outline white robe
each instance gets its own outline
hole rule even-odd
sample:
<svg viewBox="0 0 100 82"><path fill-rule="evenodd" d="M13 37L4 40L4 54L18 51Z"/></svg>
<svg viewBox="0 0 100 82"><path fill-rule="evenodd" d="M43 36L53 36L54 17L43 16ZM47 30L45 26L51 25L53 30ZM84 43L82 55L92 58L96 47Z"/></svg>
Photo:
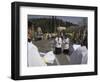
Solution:
<svg viewBox="0 0 100 82"><path fill-rule="evenodd" d="M28 55L27 53L28 57L28 63L27 61L28 65L29 66L48 66L46 64L40 55L37 47L33 44L31 43L33 42L28 42Z"/></svg>
<svg viewBox="0 0 100 82"><path fill-rule="evenodd" d="M81 47L82 57L81 65L82 64L87 64L88 62L87 63L88 59L88 51L86 47L85 46Z"/></svg>
<svg viewBox="0 0 100 82"><path fill-rule="evenodd" d="M81 46L77 45L75 46L74 44L74 47L78 47L75 49L74 50L70 57L70 64L87 64L88 62L87 63L88 59L88 51L86 47L87 46Z"/></svg>

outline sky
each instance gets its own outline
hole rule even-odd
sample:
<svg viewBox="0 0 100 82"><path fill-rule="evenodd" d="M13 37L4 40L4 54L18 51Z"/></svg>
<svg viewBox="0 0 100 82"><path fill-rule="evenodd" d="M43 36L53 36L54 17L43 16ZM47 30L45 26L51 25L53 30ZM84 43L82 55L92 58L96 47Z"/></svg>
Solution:
<svg viewBox="0 0 100 82"><path fill-rule="evenodd" d="M79 24L79 21L80 23L83 19L84 18L88 18L86 17L77 17L65 16L56 16L57 19L61 19L61 20L70 22L75 24ZM39 15L28 15L28 19L32 19L41 18L51 18L52 16Z"/></svg>

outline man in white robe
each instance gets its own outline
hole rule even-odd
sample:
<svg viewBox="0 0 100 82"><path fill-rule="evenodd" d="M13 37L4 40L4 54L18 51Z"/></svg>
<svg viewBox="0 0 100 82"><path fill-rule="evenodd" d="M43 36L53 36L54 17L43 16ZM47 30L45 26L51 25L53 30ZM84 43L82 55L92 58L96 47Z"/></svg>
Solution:
<svg viewBox="0 0 100 82"><path fill-rule="evenodd" d="M87 64L88 62L87 63L88 59L88 51L86 47L87 46L80 46L75 50L74 50L70 57L70 64Z"/></svg>
<svg viewBox="0 0 100 82"><path fill-rule="evenodd" d="M31 22L28 22L28 48L27 61L27 65L30 66L48 66L46 64L40 55L37 47L32 43L33 33L33 26Z"/></svg>

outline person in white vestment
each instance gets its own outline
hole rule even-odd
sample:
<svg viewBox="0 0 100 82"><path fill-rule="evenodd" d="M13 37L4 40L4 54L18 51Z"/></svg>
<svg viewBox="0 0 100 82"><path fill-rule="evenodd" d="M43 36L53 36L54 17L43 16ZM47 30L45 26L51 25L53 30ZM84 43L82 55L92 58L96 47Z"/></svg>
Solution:
<svg viewBox="0 0 100 82"><path fill-rule="evenodd" d="M47 66L47 65L42 58L39 53L37 46L35 46L32 42L33 34L33 30L34 30L33 26L31 22L28 22L28 48L27 61L27 65L30 66Z"/></svg>
<svg viewBox="0 0 100 82"><path fill-rule="evenodd" d="M87 64L88 62L88 53L87 40L87 35L84 40L78 48L77 46L77 49L73 51L73 52L70 57L70 64Z"/></svg>
<svg viewBox="0 0 100 82"><path fill-rule="evenodd" d="M88 51L86 47L87 46L81 46L77 48L70 56L70 64L87 64L88 56Z"/></svg>

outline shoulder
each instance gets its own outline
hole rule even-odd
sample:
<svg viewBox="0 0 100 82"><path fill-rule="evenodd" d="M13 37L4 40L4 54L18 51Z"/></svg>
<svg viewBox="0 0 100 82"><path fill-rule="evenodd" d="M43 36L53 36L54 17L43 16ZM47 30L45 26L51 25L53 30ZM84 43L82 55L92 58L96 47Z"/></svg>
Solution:
<svg viewBox="0 0 100 82"><path fill-rule="evenodd" d="M33 44L32 47L35 49L39 49Z"/></svg>
<svg viewBox="0 0 100 82"><path fill-rule="evenodd" d="M31 41L29 44L28 42L28 47L35 50L39 50L38 49Z"/></svg>
<svg viewBox="0 0 100 82"><path fill-rule="evenodd" d="M86 46L81 46L76 50L83 52L87 52L87 50Z"/></svg>
<svg viewBox="0 0 100 82"><path fill-rule="evenodd" d="M86 46L82 46L81 49L83 51L87 51L87 50Z"/></svg>

